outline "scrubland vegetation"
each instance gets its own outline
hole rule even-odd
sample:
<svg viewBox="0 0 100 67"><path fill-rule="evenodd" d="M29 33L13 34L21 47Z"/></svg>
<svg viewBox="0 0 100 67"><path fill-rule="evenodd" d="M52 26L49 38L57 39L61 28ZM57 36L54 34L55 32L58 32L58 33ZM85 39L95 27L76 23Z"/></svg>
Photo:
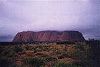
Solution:
<svg viewBox="0 0 100 67"><path fill-rule="evenodd" d="M30 43L32 44L26 44L10 45L1 45L0 48L0 67L91 67L93 66L91 62L92 61L90 57L91 57L91 45L90 47L89 43L83 42L76 42L72 44L66 44L68 43L63 44L53 43L46 43L34 44Z"/></svg>

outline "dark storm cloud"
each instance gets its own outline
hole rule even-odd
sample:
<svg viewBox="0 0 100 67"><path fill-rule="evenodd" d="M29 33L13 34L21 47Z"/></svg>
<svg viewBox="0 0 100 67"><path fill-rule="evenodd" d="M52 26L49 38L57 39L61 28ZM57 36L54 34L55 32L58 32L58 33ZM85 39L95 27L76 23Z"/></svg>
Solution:
<svg viewBox="0 0 100 67"><path fill-rule="evenodd" d="M96 27L94 24L94 27L87 28L85 29L80 29L82 30L78 29L84 34L84 36L87 40L89 38L100 39L100 30L99 29L100 25L96 25Z"/></svg>
<svg viewBox="0 0 100 67"><path fill-rule="evenodd" d="M12 40L14 38L10 35L3 35L1 36L0 37L0 42L2 42L6 41L7 42Z"/></svg>

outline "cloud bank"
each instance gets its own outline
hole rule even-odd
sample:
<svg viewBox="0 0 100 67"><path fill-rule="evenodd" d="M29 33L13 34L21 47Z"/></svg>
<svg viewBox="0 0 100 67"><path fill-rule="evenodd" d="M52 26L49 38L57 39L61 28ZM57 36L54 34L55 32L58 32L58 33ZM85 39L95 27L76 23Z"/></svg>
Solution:
<svg viewBox="0 0 100 67"><path fill-rule="evenodd" d="M100 18L99 20L100 14L100 1L98 0L20 0L0 0L0 41L11 41L13 37L17 32L26 31L33 31L50 30L57 30L61 31L66 30L77 30L83 33L83 35L87 38L100 38L100 29L99 31L100 23Z"/></svg>

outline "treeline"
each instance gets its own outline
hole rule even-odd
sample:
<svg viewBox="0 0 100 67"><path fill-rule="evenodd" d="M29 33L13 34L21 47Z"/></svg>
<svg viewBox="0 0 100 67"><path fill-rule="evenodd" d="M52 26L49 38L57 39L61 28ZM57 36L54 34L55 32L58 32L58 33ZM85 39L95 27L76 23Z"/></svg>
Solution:
<svg viewBox="0 0 100 67"><path fill-rule="evenodd" d="M39 41L27 42L0 42L0 45L15 45L28 44L47 44L51 43L62 44L70 44L81 43L85 43L91 46L91 47L95 47L96 46L96 47L100 47L100 40L89 39L91 40L79 41L49 41L51 42L45 41ZM95 45L94 45L94 44L95 44Z"/></svg>
<svg viewBox="0 0 100 67"><path fill-rule="evenodd" d="M62 44L75 44L74 40L73 42L71 41L54 41L50 42L46 41L35 41L33 42L0 42L0 45L15 45L28 44L40 44L44 43L47 44L51 43Z"/></svg>

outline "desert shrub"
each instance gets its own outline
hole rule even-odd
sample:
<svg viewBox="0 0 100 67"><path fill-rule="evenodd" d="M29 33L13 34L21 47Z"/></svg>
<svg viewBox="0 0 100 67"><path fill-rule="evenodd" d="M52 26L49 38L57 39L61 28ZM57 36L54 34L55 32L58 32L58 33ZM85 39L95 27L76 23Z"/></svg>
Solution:
<svg viewBox="0 0 100 67"><path fill-rule="evenodd" d="M80 60L81 64L87 66L85 65L90 65L90 61L89 63L90 59L89 60L90 55L90 49L89 45L84 43L79 43L81 44L77 44L73 46L73 45L68 48L67 50L68 56L73 57L71 58L76 58Z"/></svg>
<svg viewBox="0 0 100 67"><path fill-rule="evenodd" d="M31 67L31 66L36 67L42 67L44 64L43 60L39 58L25 58L24 60L24 64L26 64L27 66L27 64Z"/></svg>
<svg viewBox="0 0 100 67"><path fill-rule="evenodd" d="M14 57L15 55L15 50L14 52L13 47L11 47L5 46L7 47L3 47L3 51L0 53L0 57Z"/></svg>
<svg viewBox="0 0 100 67"><path fill-rule="evenodd" d="M25 44L24 47L25 50L32 50L33 48L31 45L27 44Z"/></svg>
<svg viewBox="0 0 100 67"><path fill-rule="evenodd" d="M87 58L89 55L90 50L88 49L90 49L89 45L88 45L84 43L79 43L81 44L77 44L69 46L67 50L68 55L72 57L77 57L81 59Z"/></svg>
<svg viewBox="0 0 100 67"><path fill-rule="evenodd" d="M58 59L53 57L47 56L49 57L45 57L41 58L44 60L45 64L46 62L55 61Z"/></svg>
<svg viewBox="0 0 100 67"><path fill-rule="evenodd" d="M22 52L23 50L24 49L20 46L15 46L14 51L18 53L18 52Z"/></svg>
<svg viewBox="0 0 100 67"><path fill-rule="evenodd" d="M68 56L75 57L77 54L78 56L78 48L77 50L75 46L74 48L73 44L71 47L70 45L67 49L67 52Z"/></svg>
<svg viewBox="0 0 100 67"><path fill-rule="evenodd" d="M63 62L59 62L53 65L55 66L52 67L83 67L81 65L73 64L67 64Z"/></svg>
<svg viewBox="0 0 100 67"><path fill-rule="evenodd" d="M68 54L67 53L67 51L64 51L58 50L54 52L56 53L56 55Z"/></svg>
<svg viewBox="0 0 100 67"><path fill-rule="evenodd" d="M12 61L7 58L0 58L0 67L15 67L15 63L11 62Z"/></svg>
<svg viewBox="0 0 100 67"><path fill-rule="evenodd" d="M67 53L63 53L63 54L56 56L59 58L57 59L61 59L64 58L69 57Z"/></svg>
<svg viewBox="0 0 100 67"><path fill-rule="evenodd" d="M4 47L0 46L0 54L4 49Z"/></svg>
<svg viewBox="0 0 100 67"><path fill-rule="evenodd" d="M0 67L8 67L9 66L9 62L8 59L6 59L0 58Z"/></svg>
<svg viewBox="0 0 100 67"><path fill-rule="evenodd" d="M15 57L15 52L13 51L9 51L6 56L8 57L12 57L10 58Z"/></svg>

